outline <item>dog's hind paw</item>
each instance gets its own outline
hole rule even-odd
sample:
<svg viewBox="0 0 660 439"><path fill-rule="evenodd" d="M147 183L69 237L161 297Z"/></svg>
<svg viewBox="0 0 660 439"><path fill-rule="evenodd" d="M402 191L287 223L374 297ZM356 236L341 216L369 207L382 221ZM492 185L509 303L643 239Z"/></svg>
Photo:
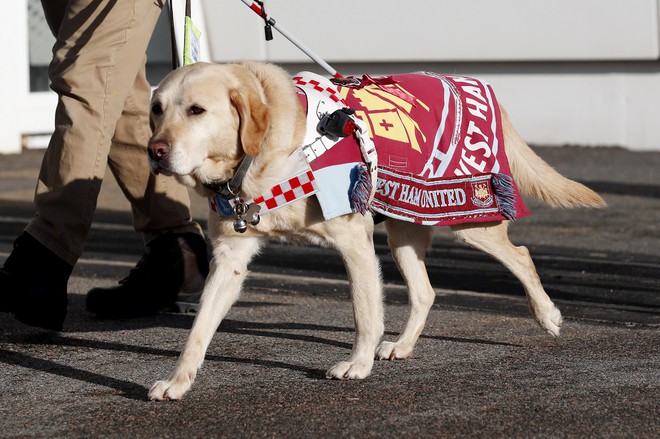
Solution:
<svg viewBox="0 0 660 439"><path fill-rule="evenodd" d="M378 347L376 351L376 360L400 360L410 358L412 355L413 347L409 345L397 342L391 342L383 341Z"/></svg>
<svg viewBox="0 0 660 439"><path fill-rule="evenodd" d="M373 365L373 361L367 362L360 362L342 361L333 366L331 369L326 372L326 378L331 379L338 379L342 380L347 379L363 379L370 375Z"/></svg>
<svg viewBox="0 0 660 439"><path fill-rule="evenodd" d="M190 388L192 383L189 379L183 380L176 380L161 381L157 381L150 390L148 396L149 400L180 400Z"/></svg>
<svg viewBox="0 0 660 439"><path fill-rule="evenodd" d="M559 336L563 320L561 313L557 307L553 306L550 310L537 317L537 321L542 328L546 330L550 334L554 336Z"/></svg>

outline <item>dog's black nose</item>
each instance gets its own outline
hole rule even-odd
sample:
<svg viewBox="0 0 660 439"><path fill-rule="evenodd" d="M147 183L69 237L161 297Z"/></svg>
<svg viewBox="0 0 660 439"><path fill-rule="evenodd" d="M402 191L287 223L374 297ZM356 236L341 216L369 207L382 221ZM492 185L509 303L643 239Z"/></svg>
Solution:
<svg viewBox="0 0 660 439"><path fill-rule="evenodd" d="M148 152L149 156L153 161L158 162L168 156L171 150L171 146L167 141L161 140L156 140L150 142L148 146Z"/></svg>

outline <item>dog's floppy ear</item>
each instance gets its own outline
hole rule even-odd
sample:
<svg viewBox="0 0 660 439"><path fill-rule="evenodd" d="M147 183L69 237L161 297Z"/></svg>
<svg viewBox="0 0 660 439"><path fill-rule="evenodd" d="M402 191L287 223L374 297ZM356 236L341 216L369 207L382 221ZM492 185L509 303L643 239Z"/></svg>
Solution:
<svg viewBox="0 0 660 439"><path fill-rule="evenodd" d="M230 92L230 100L237 110L240 119L239 134L242 146L246 154L253 157L257 155L261 144L266 134L269 124L269 116L268 109L265 103L261 101L256 93L252 92L249 90L234 90Z"/></svg>

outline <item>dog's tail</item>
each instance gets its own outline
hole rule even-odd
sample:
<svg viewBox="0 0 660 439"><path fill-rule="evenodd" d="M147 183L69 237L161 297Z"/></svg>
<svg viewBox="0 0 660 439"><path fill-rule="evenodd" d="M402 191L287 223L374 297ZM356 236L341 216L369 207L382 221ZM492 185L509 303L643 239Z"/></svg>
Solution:
<svg viewBox="0 0 660 439"><path fill-rule="evenodd" d="M552 207L560 207L567 208L580 207L601 208L606 206L606 202L594 191L579 183L562 176L535 153L520 136L512 126L504 109L501 109L506 151L513 176L520 191L547 204Z"/></svg>

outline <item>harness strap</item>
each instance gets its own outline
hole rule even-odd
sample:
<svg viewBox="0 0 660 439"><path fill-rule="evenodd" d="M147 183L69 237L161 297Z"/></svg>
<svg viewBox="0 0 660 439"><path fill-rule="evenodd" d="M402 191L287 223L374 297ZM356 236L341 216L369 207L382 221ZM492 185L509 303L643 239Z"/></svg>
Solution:
<svg viewBox="0 0 660 439"><path fill-rule="evenodd" d="M227 183L226 187L226 191L220 192L226 195L237 195L240 188L243 180L253 160L253 156L245 155L238 168L234 176Z"/></svg>
<svg viewBox="0 0 660 439"><path fill-rule="evenodd" d="M282 174L286 179L273 186L261 195L249 200L243 200L234 193L224 193L220 192L209 198L210 209L218 215L234 217L248 217L248 213L260 215L272 211L296 201L314 195L319 189L315 177L301 149L297 149L289 157L284 165ZM230 182L225 187L229 188ZM237 212L236 206L240 207Z"/></svg>
<svg viewBox="0 0 660 439"><path fill-rule="evenodd" d="M224 197L235 196L237 195L239 191L247 171L253 160L253 157L246 155L241 162L234 175L231 179L226 182L213 182L205 183L204 186L216 193Z"/></svg>

